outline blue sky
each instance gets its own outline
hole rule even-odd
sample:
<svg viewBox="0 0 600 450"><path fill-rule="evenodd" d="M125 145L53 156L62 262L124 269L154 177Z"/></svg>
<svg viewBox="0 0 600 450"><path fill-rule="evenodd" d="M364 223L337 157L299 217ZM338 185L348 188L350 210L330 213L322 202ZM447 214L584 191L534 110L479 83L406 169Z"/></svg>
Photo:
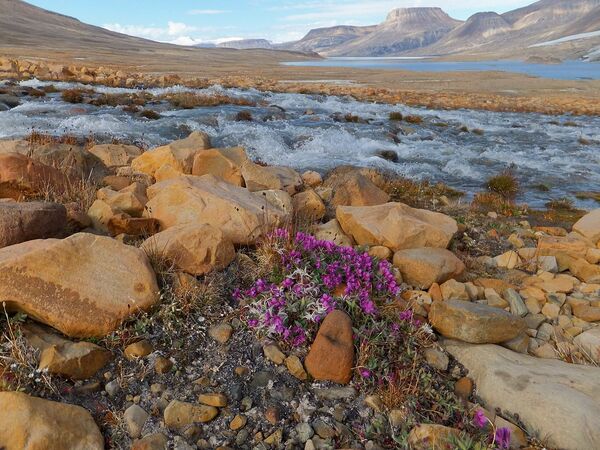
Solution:
<svg viewBox="0 0 600 450"><path fill-rule="evenodd" d="M185 45L202 42L215 42L243 38L265 38L278 42L300 39L309 29L343 24L354 25L369 25L381 22L390 10L399 7L422 6L440 6L456 19L465 19L473 13L481 11L495 11L500 13L532 3L532 0L306 0L92 0L28 0L33 4L54 11L73 16L85 22L105 27L116 31L160 41L177 43Z"/></svg>

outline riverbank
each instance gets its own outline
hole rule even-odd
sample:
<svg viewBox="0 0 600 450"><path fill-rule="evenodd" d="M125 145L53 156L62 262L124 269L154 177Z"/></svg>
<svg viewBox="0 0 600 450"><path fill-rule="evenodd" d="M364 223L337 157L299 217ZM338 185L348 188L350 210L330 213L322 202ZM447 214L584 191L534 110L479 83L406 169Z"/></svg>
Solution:
<svg viewBox="0 0 600 450"><path fill-rule="evenodd" d="M90 62L83 63L53 62L37 59L30 60L6 58L0 60L0 77L23 79L34 77L47 80L77 81L115 86L170 86L180 84L192 87L204 87L215 84L226 86L282 92L308 93L330 95L350 95L359 100L418 106L439 109L458 109L462 108L509 112L531 112L549 114L600 115L600 81L575 81L542 79L503 72L451 73L421 73L402 71L346 69L342 68L286 67L275 61L266 61L263 65L246 63L232 68L231 63L198 65L191 61L187 64L166 63L163 67L144 65L134 67L114 56L110 63L101 67Z"/></svg>

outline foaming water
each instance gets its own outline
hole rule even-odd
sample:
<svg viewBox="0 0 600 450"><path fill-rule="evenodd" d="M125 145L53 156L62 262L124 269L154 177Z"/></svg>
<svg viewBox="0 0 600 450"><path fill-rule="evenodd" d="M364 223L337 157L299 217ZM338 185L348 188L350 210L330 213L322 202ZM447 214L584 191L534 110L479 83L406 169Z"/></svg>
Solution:
<svg viewBox="0 0 600 450"><path fill-rule="evenodd" d="M252 157L270 164L288 165L299 170L310 169L324 171L343 164L384 168L409 177L443 182L468 192L478 191L489 176L512 165L525 190L523 200L536 207L553 198L568 197L579 191L600 191L600 117L561 117L524 113L504 113L468 110L447 111L360 102L346 97L274 93L264 93L254 90L227 89L219 86L198 89L176 86L146 91L156 96L187 91L202 94L225 94L232 97L243 97L257 102L257 107L224 106L177 110L165 102L154 102L146 106L162 114L160 120L148 120L114 107L64 103L58 93L39 98L22 97L22 105L0 113L0 138L20 138L33 130L55 134L67 133L83 137L92 135L99 141L119 138L153 147L187 136L191 131L200 130L210 134L215 146L244 146ZM135 93L141 90L52 82L57 89L84 88L107 94ZM425 120L419 125L388 121L392 111L421 116ZM252 113L253 122L237 122L234 116L243 109ZM39 88L51 83L30 80L20 84ZM380 155L383 150L397 154L396 161L384 160ZM343 117L348 114L359 116L361 123L346 122ZM550 189L535 189L542 185Z"/></svg>

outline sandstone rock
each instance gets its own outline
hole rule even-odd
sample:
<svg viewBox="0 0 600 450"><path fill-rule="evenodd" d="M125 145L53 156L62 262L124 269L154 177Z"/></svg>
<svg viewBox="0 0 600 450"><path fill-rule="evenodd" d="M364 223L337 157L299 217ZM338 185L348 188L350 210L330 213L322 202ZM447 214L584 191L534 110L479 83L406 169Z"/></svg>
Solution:
<svg viewBox="0 0 600 450"><path fill-rule="evenodd" d="M218 414L218 409L212 406L204 405L194 405L190 403L183 402L176 400L172 400L164 411L164 419L166 427L173 429L182 429L194 423L199 423L208 422L215 418Z"/></svg>
<svg viewBox="0 0 600 450"><path fill-rule="evenodd" d="M600 440L600 390L596 381L600 372L599 368L574 365L555 360L546 360L516 353L498 346L490 345L473 346L450 341L444 344L445 348L468 370L476 385L478 395L484 402L488 410L498 409L518 416L528 429L536 430L544 438L547 446L576 450L581 449L595 448Z"/></svg>
<svg viewBox="0 0 600 450"><path fill-rule="evenodd" d="M594 307L587 305L577 305L573 307L573 314L578 318L583 320L587 322L596 322L600 321L600 307Z"/></svg>
<svg viewBox="0 0 600 450"><path fill-rule="evenodd" d="M392 256L392 251L388 248L384 246L373 246L369 248L368 254L373 258L375 258L379 260L389 260Z"/></svg>
<svg viewBox="0 0 600 450"><path fill-rule="evenodd" d="M597 243L600 239L600 208L592 211L587 214L583 217L577 222L573 226L573 231L578 233L593 243Z"/></svg>
<svg viewBox="0 0 600 450"><path fill-rule="evenodd" d="M320 185L323 181L321 176L318 172L312 171L308 171L304 172L301 176L302 180L304 183L306 185L313 188Z"/></svg>
<svg viewBox="0 0 600 450"><path fill-rule="evenodd" d="M226 323L222 323L210 327L208 332L210 337L216 341L222 344L226 343L230 338L232 334L233 330L232 326Z"/></svg>
<svg viewBox="0 0 600 450"><path fill-rule="evenodd" d="M336 219L332 219L332 220L324 224L318 225L313 228L313 233L317 239L334 242L337 245L342 246L349 247L353 246L354 242L352 238L345 234L341 227Z"/></svg>
<svg viewBox="0 0 600 450"><path fill-rule="evenodd" d="M67 225L67 213L64 206L56 203L38 202L33 202L19 203L11 201L0 201L0 248L16 244L30 240L54 237L58 236L64 232Z"/></svg>
<svg viewBox="0 0 600 450"><path fill-rule="evenodd" d="M432 248L415 249L401 250L395 253L393 261L394 266L398 267L405 282L413 286L423 289L427 289L434 283L443 283L452 278L458 278L463 274L465 267L463 263L452 253L446 249Z"/></svg>
<svg viewBox="0 0 600 450"><path fill-rule="evenodd" d="M209 393L207 394L200 394L198 400L201 403L205 405L217 407L222 408L227 406L227 398L224 394L220 393Z"/></svg>
<svg viewBox="0 0 600 450"><path fill-rule="evenodd" d="M130 437L135 438L139 438L141 435L143 427L149 416L149 414L137 404L134 404L125 410L124 414L124 418Z"/></svg>
<svg viewBox="0 0 600 450"><path fill-rule="evenodd" d="M583 281L587 283L600 283L600 266L593 264L588 263L585 259L580 258L575 260L569 264L569 269L574 276Z"/></svg>
<svg viewBox="0 0 600 450"><path fill-rule="evenodd" d="M168 438L164 434L160 433L155 433L134 441L131 447L131 450L167 450Z"/></svg>
<svg viewBox="0 0 600 450"><path fill-rule="evenodd" d="M49 401L16 392L0 392L0 410L5 412L0 418L0 443L5 450L104 450L104 439L89 412L78 406Z"/></svg>
<svg viewBox="0 0 600 450"><path fill-rule="evenodd" d="M314 190L310 189L295 195L292 197L293 209L297 218L302 221L312 222L321 220L325 216L326 210L324 203Z"/></svg>
<svg viewBox="0 0 600 450"><path fill-rule="evenodd" d="M149 255L169 261L178 268L192 275L203 275L212 271L225 269L235 258L235 250L233 244L225 237L221 231L213 226L205 224L190 224L171 227L149 238L140 247Z"/></svg>
<svg viewBox="0 0 600 450"><path fill-rule="evenodd" d="M264 191L257 191L253 194L262 197L267 201L270 206L275 208L275 210L280 210L291 217L292 217L294 210L292 198L288 193L282 190L268 190Z"/></svg>
<svg viewBox="0 0 600 450"><path fill-rule="evenodd" d="M148 341L144 339L136 342L129 345L124 349L124 353L125 357L129 360L133 360L141 358L149 355L153 352L153 348L152 344Z"/></svg>
<svg viewBox="0 0 600 450"><path fill-rule="evenodd" d="M67 177L55 168L34 161L26 156L13 153L8 154L0 154L0 198L12 198L16 200L51 189L57 192L63 192L69 184Z"/></svg>
<svg viewBox="0 0 600 450"><path fill-rule="evenodd" d="M286 366L291 375L298 379L303 381L307 379L308 376L300 359L294 355L286 357L285 362Z"/></svg>
<svg viewBox="0 0 600 450"><path fill-rule="evenodd" d="M521 260L517 252L511 250L501 255L495 257L494 260L497 266L501 268L505 268L510 270L516 267L521 264Z"/></svg>
<svg viewBox="0 0 600 450"><path fill-rule="evenodd" d="M270 361L278 365L280 365L284 363L286 356L279 348L276 344L268 344L263 347L263 351L266 358Z"/></svg>
<svg viewBox="0 0 600 450"><path fill-rule="evenodd" d="M135 217L131 217L123 213L118 213L109 218L106 227L111 236L117 236L123 234L133 236L151 236L157 233L160 227L159 223L157 219L144 217L140 218Z"/></svg>
<svg viewBox="0 0 600 450"><path fill-rule="evenodd" d="M451 279L440 285L441 295L444 300L448 300L452 299L457 300L470 301L470 297L465 284L452 279Z"/></svg>
<svg viewBox="0 0 600 450"><path fill-rule="evenodd" d="M97 198L103 201L109 205L113 211L125 213L133 217L141 217L145 206L148 200L146 194L146 188L143 184L135 182L129 186L119 191L115 191L109 188L102 188L97 193Z"/></svg>
<svg viewBox="0 0 600 450"><path fill-rule="evenodd" d="M433 424L420 424L413 428L408 435L408 444L412 450L450 450L454 448L453 439L457 438L461 435L459 430L441 425Z"/></svg>
<svg viewBox="0 0 600 450"><path fill-rule="evenodd" d="M192 175L199 176L210 174L221 178L227 182L237 186L244 186L244 181L241 171L242 166L249 161L245 151L242 147L233 147L235 148L214 149L204 150L197 153L195 157L192 170Z"/></svg>
<svg viewBox="0 0 600 450"><path fill-rule="evenodd" d="M34 348L40 352L39 370L46 370L51 374L62 376L76 380L82 380L90 378L109 362L112 357L110 352L90 342L72 342L37 324L30 323L22 326L21 329L28 343Z"/></svg>
<svg viewBox="0 0 600 450"><path fill-rule="evenodd" d="M210 139L206 133L196 131L191 134L187 138L169 143L170 144L147 151L131 161L131 166L133 170L154 176L155 172L162 166L168 164L175 170L184 174L191 174L196 154L202 150L210 149Z"/></svg>
<svg viewBox="0 0 600 450"><path fill-rule="evenodd" d="M100 160L107 168L112 168L131 165L132 160L143 154L143 150L138 147L132 145L116 144L102 144L91 147L88 151Z"/></svg>
<svg viewBox="0 0 600 450"><path fill-rule="evenodd" d="M234 417L230 423L229 428L234 431L241 429L245 426L247 422L247 418L244 416L239 414Z"/></svg>
<svg viewBox="0 0 600 450"><path fill-rule="evenodd" d="M585 254L590 245L583 237L578 237L570 235L563 237L556 237L544 236L538 240L538 251L540 256L554 256L558 257L561 253L563 253L575 258L578 258Z"/></svg>
<svg viewBox="0 0 600 450"><path fill-rule="evenodd" d="M193 223L206 223L218 228L235 244L251 244L261 235L271 228L285 220L287 216L284 212L275 208L260 196L249 192L245 189L224 182L211 175L206 175L202 177L182 177L157 184L148 189L148 195L150 199L146 206L146 216L158 219L163 229L178 225Z"/></svg>
<svg viewBox="0 0 600 450"><path fill-rule="evenodd" d="M303 183L299 174L291 168L279 166L262 166L247 160L242 166L241 171L247 189L252 192L266 190L283 190L292 195L296 193Z"/></svg>
<svg viewBox="0 0 600 450"><path fill-rule="evenodd" d="M115 215L115 211L106 202L102 200L95 200L90 207L87 212L88 217L90 218L94 229L105 233L109 232L108 228L108 224L111 218Z"/></svg>
<svg viewBox="0 0 600 450"><path fill-rule="evenodd" d="M441 302L433 302L429 314L429 320L433 327L443 336L471 343L499 343L511 340L526 330L526 323L520 318L502 310L485 305L457 300L449 300Z"/></svg>
<svg viewBox="0 0 600 450"><path fill-rule="evenodd" d="M316 380L327 380L342 384L346 384L351 380L354 357L354 350L352 324L350 317L342 311L336 310L327 315L321 325L315 339L305 360L305 366L309 374Z"/></svg>
<svg viewBox="0 0 600 450"><path fill-rule="evenodd" d="M446 371L449 363L449 359L447 355L442 351L438 349L434 348L429 348L425 350L425 357L429 365L437 369L442 371Z"/></svg>
<svg viewBox="0 0 600 450"><path fill-rule="evenodd" d="M443 214L413 208L401 203L388 203L383 205L361 207L343 206L338 207L336 211L336 217L345 233L353 237L359 245L383 245L395 251L412 248L431 247L446 248L458 228L455 220Z"/></svg>
<svg viewBox="0 0 600 450"><path fill-rule="evenodd" d="M332 193L331 206L335 208L339 206L368 206L386 204L389 200L389 195L378 187L368 176L359 169L348 167L339 167L329 174L323 185L326 188L332 188Z"/></svg>
<svg viewBox="0 0 600 450"><path fill-rule="evenodd" d="M579 334L575 337L574 342L586 355L598 364L600 364L600 327L596 327Z"/></svg>
<svg viewBox="0 0 600 450"><path fill-rule="evenodd" d="M106 167L97 157L78 145L62 144L46 144L34 149L32 156L33 159L48 166L53 167L75 180L85 180L90 179L100 181L107 173Z"/></svg>
<svg viewBox="0 0 600 450"><path fill-rule="evenodd" d="M7 309L24 312L35 319L51 326L72 337L102 337L113 331L127 318L139 311L148 309L158 301L158 288L155 275L143 251L120 243L110 238L80 233L63 240L52 239L31 241L0 249L0 298L7 302Z"/></svg>
<svg viewBox="0 0 600 450"><path fill-rule="evenodd" d="M31 145L28 140L0 140L0 154L17 153L25 156L29 154L31 150Z"/></svg>

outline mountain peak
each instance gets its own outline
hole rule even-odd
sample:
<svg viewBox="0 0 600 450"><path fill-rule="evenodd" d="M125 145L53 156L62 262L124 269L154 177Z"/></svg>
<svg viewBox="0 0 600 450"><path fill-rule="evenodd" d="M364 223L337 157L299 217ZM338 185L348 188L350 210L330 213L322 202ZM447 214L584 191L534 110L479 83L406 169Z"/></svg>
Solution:
<svg viewBox="0 0 600 450"><path fill-rule="evenodd" d="M438 7L413 7L411 8L398 8L393 10L388 14L385 22L391 23L414 24L422 24L433 21L434 24L438 22L458 22L453 19L444 11Z"/></svg>

